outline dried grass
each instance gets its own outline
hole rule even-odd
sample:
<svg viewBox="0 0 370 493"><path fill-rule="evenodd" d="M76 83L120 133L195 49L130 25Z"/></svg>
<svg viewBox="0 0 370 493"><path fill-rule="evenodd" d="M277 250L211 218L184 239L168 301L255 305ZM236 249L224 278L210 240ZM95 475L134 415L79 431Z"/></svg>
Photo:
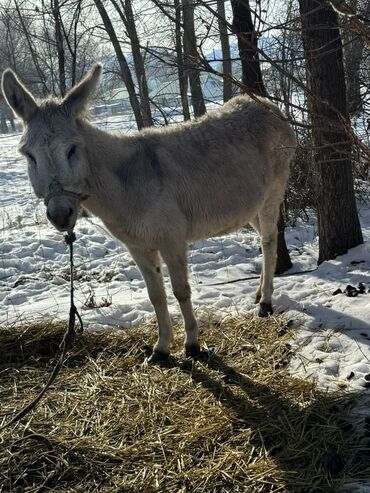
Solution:
<svg viewBox="0 0 370 493"><path fill-rule="evenodd" d="M151 322L133 330L111 333L86 333L80 337L62 372L37 409L13 429L4 431L0 437L0 493L25 493L48 492L79 493L134 493L141 492L192 493L323 492L336 491L345 477L358 475L363 467L361 446L344 417L344 408L350 406L354 398L319 392L312 383L291 377L286 367L291 351L288 341L292 336L279 318L259 319L246 317L226 319L219 323L204 323L202 339L208 343L208 356L194 363L184 359L182 352L182 331L176 330L174 355L165 365L153 367L144 363L155 337L155 326ZM0 330L0 398L2 415L13 413L34 396L50 373L65 324L46 324Z"/></svg>

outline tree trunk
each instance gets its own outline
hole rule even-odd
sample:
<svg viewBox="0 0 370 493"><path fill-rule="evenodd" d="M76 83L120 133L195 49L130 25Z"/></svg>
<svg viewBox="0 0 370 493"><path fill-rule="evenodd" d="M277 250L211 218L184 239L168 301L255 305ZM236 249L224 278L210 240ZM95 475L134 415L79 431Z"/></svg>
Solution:
<svg viewBox="0 0 370 493"><path fill-rule="evenodd" d="M198 67L198 55L196 43L196 39L194 21L194 9L195 7L194 0L182 0L183 10L184 38L184 56L190 83L191 97L194 115L196 117L202 116L206 111L201 84L200 73Z"/></svg>
<svg viewBox="0 0 370 493"><path fill-rule="evenodd" d="M361 93L360 76L360 70L363 54L364 40L351 30L349 19L345 19L342 24L343 28L344 55L347 93L348 111L350 115L358 115L361 111L363 105L363 101ZM363 17L368 18L370 14L370 2L367 2L360 8L358 0L351 0L348 2L354 13L355 12L360 13Z"/></svg>
<svg viewBox="0 0 370 493"><path fill-rule="evenodd" d="M121 2L123 9L123 11L119 6L116 0L111 0L115 8L126 28L130 41L138 87L139 89L141 113L144 127L148 127L153 126L153 122L152 117L149 99L149 94L144 63L140 48L140 44L136 28L134 16L132 8L131 0L125 0Z"/></svg>
<svg viewBox="0 0 370 493"><path fill-rule="evenodd" d="M343 254L363 241L355 200L351 156L351 143L345 127L350 125L347 109L346 92L342 47L338 24L337 14L325 0L299 0L302 26L302 36L306 60L307 76L310 88L309 101L313 130L315 170L317 177L317 201L319 244L319 263Z"/></svg>
<svg viewBox="0 0 370 493"><path fill-rule="evenodd" d="M140 45L135 23L132 7L131 0L126 0L125 3L126 10L127 28L130 39L138 83L141 102L141 107L144 126L152 126L153 122L152 117L149 100L149 94L143 58L140 49Z"/></svg>
<svg viewBox="0 0 370 493"><path fill-rule="evenodd" d="M73 7L74 11L69 29L67 31L63 22L61 24L63 31L64 40L70 55L70 63L71 67L70 69L71 87L75 86L77 79L77 60L79 40L79 35L78 28L80 23L81 9L82 5L82 0L77 0Z"/></svg>
<svg viewBox="0 0 370 493"><path fill-rule="evenodd" d="M108 34L114 48L120 68L122 78L126 86L129 96L130 103L135 117L138 129L140 129L144 126L138 99L135 92L135 89L131 73L126 59L123 53L113 26L101 0L93 0L99 12L107 33Z"/></svg>
<svg viewBox="0 0 370 493"><path fill-rule="evenodd" d="M11 128L14 133L16 129L14 119L13 114L10 114L9 116L9 120L11 127Z"/></svg>
<svg viewBox="0 0 370 493"><path fill-rule="evenodd" d="M222 53L222 68L223 74L227 77L223 79L223 101L225 102L232 98L232 82L231 78L232 74L232 65L230 47L225 16L225 0L217 0L217 13L219 14L218 21L219 30L220 34L220 38Z"/></svg>
<svg viewBox="0 0 370 493"><path fill-rule="evenodd" d="M178 74L180 94L183 112L184 120L190 120L190 114L188 98L188 82L184 67L184 62L182 42L182 32L181 27L182 21L182 17L181 0L174 0L175 14L175 33L176 55L176 59Z"/></svg>
<svg viewBox="0 0 370 493"><path fill-rule="evenodd" d="M287 248L285 237L285 231L284 208L283 203L280 207L280 210L277 227L278 231L277 242L277 258L275 270L275 274L281 274L290 269L293 265L290 258L289 252Z"/></svg>
<svg viewBox="0 0 370 493"><path fill-rule="evenodd" d="M7 134L9 130L6 122L6 118L2 113L0 116L0 133L5 134Z"/></svg>
<svg viewBox="0 0 370 493"><path fill-rule="evenodd" d="M249 0L232 0L233 18L233 33L237 35L238 41L239 52L242 65L242 80L247 89L258 95L267 96L267 91L263 81L257 49L257 38L254 29L249 4ZM277 260L275 273L280 274L290 269L292 265L284 236L285 224L283 213L283 206L281 206L278 222L277 255Z"/></svg>
<svg viewBox="0 0 370 493"><path fill-rule="evenodd" d="M259 54L257 50L258 39L255 31L250 9L249 0L231 0L233 12L233 18L232 29L233 33L237 35L239 52L242 66L242 81L246 88L257 94L263 95L267 95L266 89L263 82L259 58Z"/></svg>
<svg viewBox="0 0 370 493"><path fill-rule="evenodd" d="M54 20L55 39L57 51L58 61L58 68L59 84L60 96L64 97L66 93L66 87L65 64L65 55L63 37L60 12L59 0L53 0L52 5L52 13Z"/></svg>

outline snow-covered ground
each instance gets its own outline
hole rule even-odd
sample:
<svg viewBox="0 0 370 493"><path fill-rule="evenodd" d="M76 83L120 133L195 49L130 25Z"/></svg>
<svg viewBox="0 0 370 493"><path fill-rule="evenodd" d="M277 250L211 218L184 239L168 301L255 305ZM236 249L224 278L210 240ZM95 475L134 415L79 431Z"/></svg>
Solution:
<svg viewBox="0 0 370 493"><path fill-rule="evenodd" d="M341 257L323 264L316 270L318 244L314 217L310 223L299 223L293 228L288 229L286 235L294 266L286 276L275 278L274 306L298 327L296 343L301 349L291 368L296 373L316 379L323 386L334 389L339 387L366 392L370 376L370 295L367 291L370 285L370 206L361 204L360 211L365 243ZM11 324L38 319L67 319L69 305L68 252L62 236L47 223L43 203L35 198L27 180L25 164L17 153L18 134L0 135L0 325ZM98 330L108 326L129 327L154 314L140 273L126 250L104 230L97 218L81 218L76 228L75 261L78 277L76 284L77 303L86 326ZM205 311L211 311L247 313L256 309L253 302L261 260L258 238L252 230L244 229L228 236L201 241L189 247L190 278L194 304L199 316ZM342 294L334 296L332 292L349 284L357 286L360 281L366 285L366 293L352 298ZM176 317L180 314L166 277L170 309ZM115 129L123 127L118 115L100 124Z"/></svg>

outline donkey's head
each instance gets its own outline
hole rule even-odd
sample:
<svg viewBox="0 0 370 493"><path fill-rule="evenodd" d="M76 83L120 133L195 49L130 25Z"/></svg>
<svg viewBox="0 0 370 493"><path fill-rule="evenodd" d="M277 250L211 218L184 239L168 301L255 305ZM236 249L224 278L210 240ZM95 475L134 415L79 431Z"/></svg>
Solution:
<svg viewBox="0 0 370 493"><path fill-rule="evenodd" d="M88 183L89 173L88 161L83 142L79 130L78 121L85 111L89 100L94 93L99 81L101 70L101 65L95 65L89 74L76 86L72 88L62 100L48 99L37 103L32 95L22 84L13 72L9 69L3 73L2 84L2 91L9 105L24 124L24 132L20 142L19 150L27 158L29 177L36 195L44 198L47 209L47 216L51 223L60 231L69 231L73 229L76 221L80 202L89 196L89 187Z"/></svg>

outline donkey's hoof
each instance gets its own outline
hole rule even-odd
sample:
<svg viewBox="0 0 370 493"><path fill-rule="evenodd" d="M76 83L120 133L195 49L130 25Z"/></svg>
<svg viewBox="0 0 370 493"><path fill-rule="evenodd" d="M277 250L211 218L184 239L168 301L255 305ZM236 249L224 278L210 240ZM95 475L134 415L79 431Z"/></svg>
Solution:
<svg viewBox="0 0 370 493"><path fill-rule="evenodd" d="M193 345L185 346L185 354L186 358L195 359L200 357L201 355L201 350L199 344L191 344Z"/></svg>
<svg viewBox="0 0 370 493"><path fill-rule="evenodd" d="M260 303L260 306L258 316L261 317L268 317L268 316L273 314L273 309L271 303Z"/></svg>
<svg viewBox="0 0 370 493"><path fill-rule="evenodd" d="M151 355L148 359L148 363L152 365L160 363L167 360L170 354L159 350L154 350Z"/></svg>

